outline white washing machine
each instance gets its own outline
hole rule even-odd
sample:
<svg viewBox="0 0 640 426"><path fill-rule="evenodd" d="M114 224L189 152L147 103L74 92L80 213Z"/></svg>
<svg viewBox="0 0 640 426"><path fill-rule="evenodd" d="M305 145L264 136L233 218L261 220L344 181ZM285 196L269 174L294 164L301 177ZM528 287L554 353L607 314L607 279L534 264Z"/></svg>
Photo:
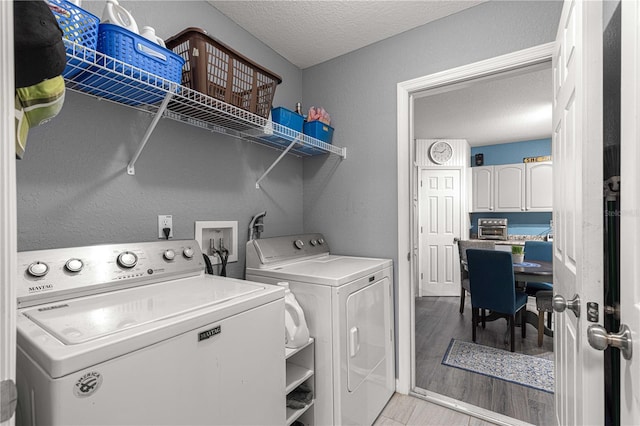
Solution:
<svg viewBox="0 0 640 426"><path fill-rule="evenodd" d="M283 425L285 416L285 367L283 338L284 318L284 289L272 286L203 274L203 258L197 241L171 241L108 245L23 252L19 253L17 344L18 425L231 425L262 424Z"/></svg>
<svg viewBox="0 0 640 426"><path fill-rule="evenodd" d="M328 244L321 234L306 234L253 240L247 243L246 258L246 279L273 284L286 280L304 311L311 336L315 338L315 425L371 425L395 391L394 335L393 318L393 277L391 260L335 255L330 254Z"/></svg>

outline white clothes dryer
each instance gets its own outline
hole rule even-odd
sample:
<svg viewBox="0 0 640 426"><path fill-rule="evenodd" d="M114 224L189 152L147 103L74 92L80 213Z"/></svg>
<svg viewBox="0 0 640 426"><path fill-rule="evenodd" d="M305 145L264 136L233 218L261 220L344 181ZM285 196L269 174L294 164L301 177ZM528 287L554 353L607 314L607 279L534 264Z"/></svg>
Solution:
<svg viewBox="0 0 640 426"><path fill-rule="evenodd" d="M284 289L272 286L203 274L203 257L196 241L171 241L119 244L23 252L18 253L19 270L23 271L18 281L17 355L18 425L176 425L283 424L285 399L284 320Z"/></svg>
<svg viewBox="0 0 640 426"><path fill-rule="evenodd" d="M321 234L304 234L252 240L247 243L246 258L246 279L271 284L286 281L303 309L311 336L315 338L315 391L314 416L316 425L371 425L380 413L395 391L393 276L391 260L337 255L330 254L328 243Z"/></svg>

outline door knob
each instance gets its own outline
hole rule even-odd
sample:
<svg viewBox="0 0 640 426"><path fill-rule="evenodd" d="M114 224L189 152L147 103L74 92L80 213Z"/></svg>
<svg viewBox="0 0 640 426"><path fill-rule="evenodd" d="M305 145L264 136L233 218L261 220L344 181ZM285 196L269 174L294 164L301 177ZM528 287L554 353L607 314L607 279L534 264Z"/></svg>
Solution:
<svg viewBox="0 0 640 426"><path fill-rule="evenodd" d="M626 360L630 360L632 355L632 344L631 331L627 325L623 324L620 325L620 329L618 333L608 333L605 328L598 324L588 326L587 332L588 342L594 349L603 350L610 346L619 348L623 356Z"/></svg>
<svg viewBox="0 0 640 426"><path fill-rule="evenodd" d="M580 316L580 299L578 294L574 295L573 299L567 300L561 295L558 294L553 297L552 302L553 309L557 312L562 312L568 309L572 311L578 319Z"/></svg>

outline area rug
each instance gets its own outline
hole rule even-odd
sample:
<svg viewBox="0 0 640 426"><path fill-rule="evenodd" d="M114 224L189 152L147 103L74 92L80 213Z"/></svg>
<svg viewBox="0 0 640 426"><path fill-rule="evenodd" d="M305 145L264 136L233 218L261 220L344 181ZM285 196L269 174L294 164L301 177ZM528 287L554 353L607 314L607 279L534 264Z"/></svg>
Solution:
<svg viewBox="0 0 640 426"><path fill-rule="evenodd" d="M491 377L525 386L550 393L554 392L554 368L553 361L523 354L515 353L474 343L452 339L442 361L442 364Z"/></svg>

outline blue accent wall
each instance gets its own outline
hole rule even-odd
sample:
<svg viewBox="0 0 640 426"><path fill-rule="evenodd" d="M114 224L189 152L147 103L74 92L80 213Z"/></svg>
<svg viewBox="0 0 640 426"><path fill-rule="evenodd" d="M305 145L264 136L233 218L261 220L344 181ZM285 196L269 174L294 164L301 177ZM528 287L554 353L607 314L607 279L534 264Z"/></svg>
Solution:
<svg viewBox="0 0 640 426"><path fill-rule="evenodd" d="M493 165L511 164L523 162L523 158L528 157L533 157L551 155L551 138L517 142L502 144L473 147L471 149L471 156L470 163L472 167L475 166L475 154L480 153L484 154L484 165L488 166Z"/></svg>
<svg viewBox="0 0 640 426"><path fill-rule="evenodd" d="M475 154L480 153L484 154L484 166L521 163L525 157L533 157L551 155L551 138L476 147L471 148L471 165L475 167ZM471 234L477 234L477 226L478 218L508 218L508 231L510 235L545 235L550 232L549 224L552 218L552 212L524 212L502 213L471 213Z"/></svg>
<svg viewBox="0 0 640 426"><path fill-rule="evenodd" d="M477 234L477 223L479 218L507 218L508 222L508 231L509 235L546 235L551 231L549 226L552 216L552 212L524 212L502 213L482 212L480 213L471 213L471 234Z"/></svg>

